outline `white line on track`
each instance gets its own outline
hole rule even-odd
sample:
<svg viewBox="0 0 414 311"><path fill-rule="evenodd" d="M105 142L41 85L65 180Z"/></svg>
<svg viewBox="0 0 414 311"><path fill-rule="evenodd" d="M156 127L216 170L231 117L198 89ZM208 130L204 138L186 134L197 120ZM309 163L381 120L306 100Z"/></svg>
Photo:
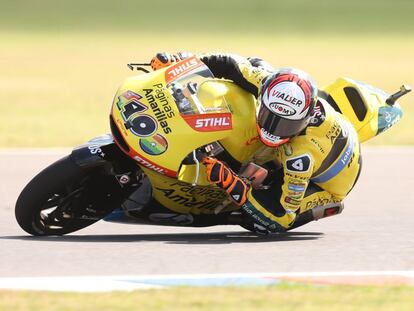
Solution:
<svg viewBox="0 0 414 311"><path fill-rule="evenodd" d="M23 290L33 290L77 292L94 292L127 291L146 289L162 288L174 286L217 286L264 285L276 284L284 280L301 282L308 278L312 283L312 278L322 278L329 283L330 279L343 277L356 279L369 277L377 280L374 284L382 284L384 279L389 278L399 278L397 283L402 284L414 284L414 271L351 271L347 272L308 272L286 273L261 273L227 274L161 275L109 276L91 276L69 277L22 277L0 278L0 289Z"/></svg>

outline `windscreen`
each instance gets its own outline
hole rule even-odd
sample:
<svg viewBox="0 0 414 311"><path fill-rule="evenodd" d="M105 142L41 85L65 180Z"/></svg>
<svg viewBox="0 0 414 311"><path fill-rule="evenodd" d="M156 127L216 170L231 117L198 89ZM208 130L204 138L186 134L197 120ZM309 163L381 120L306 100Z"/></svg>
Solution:
<svg viewBox="0 0 414 311"><path fill-rule="evenodd" d="M172 95L178 108L179 112L183 115L229 112L224 96L217 95L217 88L220 88L219 84L216 82L212 73L207 66L200 62L197 67L191 70L181 72L174 78L167 81L167 88ZM178 62L177 68L180 69Z"/></svg>

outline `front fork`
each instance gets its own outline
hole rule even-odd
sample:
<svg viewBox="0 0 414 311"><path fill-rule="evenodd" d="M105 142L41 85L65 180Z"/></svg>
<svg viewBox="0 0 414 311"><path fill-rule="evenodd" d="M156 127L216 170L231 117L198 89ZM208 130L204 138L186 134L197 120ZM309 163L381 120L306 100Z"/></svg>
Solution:
<svg viewBox="0 0 414 311"><path fill-rule="evenodd" d="M95 173L99 170L99 173L110 178L114 181L109 183L111 193L119 204L113 207L117 209L127 197L138 188L141 184L142 171L136 162L123 153L118 147L109 133L92 139L85 144L78 147L73 150L70 156L71 160L87 174Z"/></svg>
<svg viewBox="0 0 414 311"><path fill-rule="evenodd" d="M128 180L128 174L141 172L141 170L137 163L122 152L116 144L113 138L109 133L92 139L85 144L78 147L73 150L70 156L73 162L83 170L86 172L96 168L100 168L105 171L109 175L113 175L118 181L121 187L125 187L134 180Z"/></svg>
<svg viewBox="0 0 414 311"><path fill-rule="evenodd" d="M117 146L111 134L107 134L92 139L86 143L74 149L70 156L73 162L85 171L98 167L102 167L108 170L108 174L111 170L116 173L116 169L120 170L137 169L138 167L135 161L126 156Z"/></svg>

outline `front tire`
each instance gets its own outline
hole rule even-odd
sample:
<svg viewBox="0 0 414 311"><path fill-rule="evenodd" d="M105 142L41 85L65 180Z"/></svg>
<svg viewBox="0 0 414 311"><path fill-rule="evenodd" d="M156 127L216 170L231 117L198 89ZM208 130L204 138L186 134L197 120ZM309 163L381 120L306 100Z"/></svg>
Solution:
<svg viewBox="0 0 414 311"><path fill-rule="evenodd" d="M50 165L31 180L23 190L17 200L15 210L15 216L20 227L28 233L35 236L54 235L62 235L82 229L94 223L109 214L113 209L118 207L119 200L116 191L119 186L113 176L105 175L103 169L98 167L85 171L78 166L67 156Z"/></svg>

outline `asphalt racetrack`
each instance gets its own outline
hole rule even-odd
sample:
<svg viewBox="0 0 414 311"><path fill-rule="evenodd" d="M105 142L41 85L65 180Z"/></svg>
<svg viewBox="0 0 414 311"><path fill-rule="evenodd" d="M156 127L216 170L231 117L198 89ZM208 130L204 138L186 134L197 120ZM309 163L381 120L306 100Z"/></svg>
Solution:
<svg viewBox="0 0 414 311"><path fill-rule="evenodd" d="M362 175L356 187L346 200L344 213L312 223L288 233L269 237L257 237L236 226L225 226L206 228L185 228L135 225L123 225L101 222L73 234L61 237L31 237L20 229L14 218L14 204L21 189L43 167L66 154L69 150L51 150L25 151L8 150L0 151L0 196L0 277L123 275L222 273L312 272L323 271L367 271L414 270L414 160L414 148L367 148L363 150L364 159Z"/></svg>

